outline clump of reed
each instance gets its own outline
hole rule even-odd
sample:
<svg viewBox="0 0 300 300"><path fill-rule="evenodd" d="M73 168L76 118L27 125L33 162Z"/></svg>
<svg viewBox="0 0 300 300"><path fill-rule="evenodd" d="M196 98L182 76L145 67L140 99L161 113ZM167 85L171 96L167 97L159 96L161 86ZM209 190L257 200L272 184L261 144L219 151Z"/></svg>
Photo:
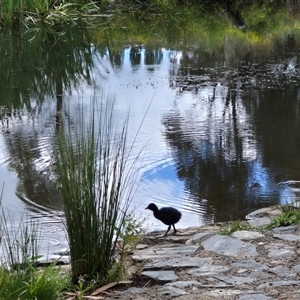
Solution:
<svg viewBox="0 0 300 300"><path fill-rule="evenodd" d="M137 186L137 173L135 169L139 153L133 161L129 162L130 149L127 145L127 137L129 114L125 119L119 130L113 117L113 105L109 106L108 102L97 105L94 103L91 108L92 114L87 125L84 121L85 112L81 108L76 125L68 118L62 121L60 129L56 134L58 147L56 166L59 186L63 201L70 252L72 277L74 283L83 276L90 281L96 277L98 281L105 280L116 262L116 253L118 242L126 226L126 218L131 201Z"/></svg>

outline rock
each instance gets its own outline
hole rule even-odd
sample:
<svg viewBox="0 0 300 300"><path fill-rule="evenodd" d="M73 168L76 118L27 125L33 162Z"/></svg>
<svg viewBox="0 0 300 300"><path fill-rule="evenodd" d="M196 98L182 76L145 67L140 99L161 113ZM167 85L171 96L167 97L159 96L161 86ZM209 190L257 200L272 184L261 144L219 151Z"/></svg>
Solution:
<svg viewBox="0 0 300 300"><path fill-rule="evenodd" d="M277 233L281 233L285 232L284 233L288 232L291 233L295 232L298 228L298 225L292 225L288 226L285 226L279 227L272 229L273 232Z"/></svg>
<svg viewBox="0 0 300 300"><path fill-rule="evenodd" d="M199 267L204 266L202 265L212 264L213 260L212 258L191 257L182 257L173 259L165 260L167 259L155 261L144 266L144 270L159 269L169 270L172 269L176 268Z"/></svg>
<svg viewBox="0 0 300 300"><path fill-rule="evenodd" d="M147 244L139 244L136 246L136 250L140 250L145 249L149 247Z"/></svg>
<svg viewBox="0 0 300 300"><path fill-rule="evenodd" d="M209 296L209 297L225 299L234 299L235 296L243 294L244 293L240 290L236 289L213 289L215 290L208 291L202 294L201 296ZM202 298L205 299L204 297Z"/></svg>
<svg viewBox="0 0 300 300"><path fill-rule="evenodd" d="M194 286L198 286L202 284L201 283L197 281L193 280L189 280L191 281L177 281L165 284L165 286L171 286L177 288L189 288Z"/></svg>
<svg viewBox="0 0 300 300"><path fill-rule="evenodd" d="M216 275L222 273L229 272L230 270L229 268L225 266L211 265L206 265L199 268L192 269L187 272L187 273L193 277L209 276Z"/></svg>
<svg viewBox="0 0 300 300"><path fill-rule="evenodd" d="M186 241L186 244L189 245L195 244L199 244L205 240L213 235L214 235L214 233L208 232L201 232L203 233L198 233L195 235L190 239Z"/></svg>
<svg viewBox="0 0 300 300"><path fill-rule="evenodd" d="M282 280L284 281L280 281L264 283L258 286L257 289L264 289L269 287L273 287L290 286L296 286L300 284L300 281L298 280Z"/></svg>
<svg viewBox="0 0 300 300"><path fill-rule="evenodd" d="M256 227L265 226L271 224L271 220L270 217L264 217L260 218L256 218L247 220L247 221L251 226Z"/></svg>
<svg viewBox="0 0 300 300"><path fill-rule="evenodd" d="M229 275L231 276L224 276L216 275L212 278L208 278L208 280L215 282L217 281L218 282L234 285L238 285L251 283L254 282L255 278L243 277L239 276L235 276Z"/></svg>
<svg viewBox="0 0 300 300"><path fill-rule="evenodd" d="M263 294L247 294L249 295L244 295L238 298L240 299L237 300L268 300L275 299L270 297L269 297Z"/></svg>
<svg viewBox="0 0 300 300"><path fill-rule="evenodd" d="M259 209L247 215L246 217L247 221L249 219L256 219L268 217L273 217L280 216L282 212L279 206L278 205L274 205L276 206L267 207Z"/></svg>
<svg viewBox="0 0 300 300"><path fill-rule="evenodd" d="M291 234L273 234L274 237L282 240L291 241L300 241L300 237L299 235Z"/></svg>
<svg viewBox="0 0 300 300"><path fill-rule="evenodd" d="M295 270L291 270L281 265L280 265L269 269L269 272L271 272L275 274L280 277L284 278L285 279L296 279L297 277L297 272Z"/></svg>
<svg viewBox="0 0 300 300"><path fill-rule="evenodd" d="M248 243L243 242L239 240L235 239L231 237L219 235L214 235L202 243L202 244L205 249L205 250L214 252L220 254L229 256L233 256L241 258L252 258L258 255L257 254L257 253L255 245Z"/></svg>
<svg viewBox="0 0 300 300"><path fill-rule="evenodd" d="M171 242L174 243L178 243L176 244L180 243L182 244L186 243L186 241L191 237L189 236L178 234L175 235L170 235L164 238L166 239L166 240Z"/></svg>
<svg viewBox="0 0 300 300"><path fill-rule="evenodd" d="M142 275L150 278L156 281L163 282L168 282L173 281L178 279L178 277L175 273L174 271L145 271L141 273Z"/></svg>
<svg viewBox="0 0 300 300"><path fill-rule="evenodd" d="M190 293L185 292L185 291L178 288L177 288L170 286L166 286L166 284L163 288L159 289L159 293L162 295L170 296L172 297L176 297L189 294Z"/></svg>
<svg viewBox="0 0 300 300"><path fill-rule="evenodd" d="M293 268L296 272L300 272L300 264L298 264L293 267Z"/></svg>
<svg viewBox="0 0 300 300"><path fill-rule="evenodd" d="M247 231L243 230L241 231L237 231L232 234L232 237L242 240L252 240L262 238L264 237L264 235L258 232L254 231Z"/></svg>
<svg viewBox="0 0 300 300"><path fill-rule="evenodd" d="M137 261L142 261L150 259L157 259L175 257L179 257L183 255L189 255L195 252L198 248L198 246L192 246L194 245L188 246L183 246L179 244L173 244L169 245L158 245L142 250L138 250L133 252L132 258Z"/></svg>
<svg viewBox="0 0 300 300"><path fill-rule="evenodd" d="M271 244L263 246L270 252L268 252L268 256L271 258L287 258L291 257L295 253L291 248L291 247L286 245L283 243L273 243Z"/></svg>
<svg viewBox="0 0 300 300"><path fill-rule="evenodd" d="M231 265L235 267L239 267L254 270L268 270L268 267L265 265L260 263L253 260L236 260L231 263Z"/></svg>

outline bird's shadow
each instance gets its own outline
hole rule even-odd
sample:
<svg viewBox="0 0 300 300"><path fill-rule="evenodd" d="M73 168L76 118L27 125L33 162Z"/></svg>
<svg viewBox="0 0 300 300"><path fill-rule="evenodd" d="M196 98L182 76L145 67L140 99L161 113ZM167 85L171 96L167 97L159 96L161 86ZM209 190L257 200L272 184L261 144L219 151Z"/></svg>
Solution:
<svg viewBox="0 0 300 300"><path fill-rule="evenodd" d="M158 235L156 235L153 237L161 239L164 238L172 237L181 236L180 232L181 233L178 229L176 233L177 234L170 234L164 235L166 234L161 235L161 233Z"/></svg>

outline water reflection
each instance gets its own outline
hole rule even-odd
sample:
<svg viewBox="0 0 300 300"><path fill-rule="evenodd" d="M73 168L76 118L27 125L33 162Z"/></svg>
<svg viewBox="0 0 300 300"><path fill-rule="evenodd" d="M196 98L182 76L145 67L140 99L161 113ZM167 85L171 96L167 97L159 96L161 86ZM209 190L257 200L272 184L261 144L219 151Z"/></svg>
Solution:
<svg viewBox="0 0 300 300"><path fill-rule="evenodd" d="M9 192L15 196L5 194L4 204L9 208L18 207L20 215L24 207L47 223L52 223L50 233L63 234L54 212L62 211L62 203L55 182L55 175L52 169L52 135L60 126L61 118L70 116L76 129L76 115L82 106L88 119L91 100L108 94L115 102L114 119L122 119L130 107L130 129L128 135L129 145L134 139L139 125L144 121L130 159L147 143L143 164L139 170L143 176L140 187L132 202L138 213L143 213L149 202L155 202L159 205L171 205L183 210L182 227L217 221L242 219L253 210L266 206L298 199L299 191L293 183L300 180L299 140L299 89L298 42L290 36L283 40L257 46L249 51L249 47L233 37L226 34L223 46L208 52L199 42L190 48L177 42L171 47L137 44L114 47L112 41L100 42L85 29L75 30L70 29L55 35L41 31L33 38L31 31L21 40L15 36L3 35L0 51L6 59L1 60L0 72L1 144L0 175L9 181ZM150 217L153 228L162 228L160 223ZM150 102L151 106L144 120L144 115ZM11 174L17 178L12 185ZM57 242L53 247L64 243Z"/></svg>

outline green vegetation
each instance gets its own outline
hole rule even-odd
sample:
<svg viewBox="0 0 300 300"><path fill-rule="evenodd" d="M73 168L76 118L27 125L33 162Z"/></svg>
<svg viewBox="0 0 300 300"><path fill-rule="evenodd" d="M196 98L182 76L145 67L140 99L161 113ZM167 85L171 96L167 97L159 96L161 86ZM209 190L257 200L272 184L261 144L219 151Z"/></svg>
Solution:
<svg viewBox="0 0 300 300"><path fill-rule="evenodd" d="M279 227L292 225L293 224L299 224L300 222L300 209L296 207L285 204L287 205L280 206L281 213L282 214L277 217L272 217L271 219L271 223L265 226L258 226L260 227L251 226L239 220L233 222L231 226L229 227L225 227L220 229L219 234L224 235L230 235L235 232L241 230L255 231L264 230L268 230Z"/></svg>
<svg viewBox="0 0 300 300"><path fill-rule="evenodd" d="M128 161L131 147L126 146L127 138L128 116L125 120L119 132L117 128L118 123L113 117L113 107L107 102L107 108L103 109L103 103L96 105L94 100L89 124L84 123L85 116L82 108L78 116L76 130L72 124L73 120L62 120L60 131L56 133L58 149L56 162L59 186L63 200L70 251L72 275L73 282L77 282L80 277L84 276L88 280L96 279L104 281L117 262L116 257L117 246L122 235L129 228L127 220L129 206L137 185L137 176L135 168L139 154L132 162Z"/></svg>
<svg viewBox="0 0 300 300"><path fill-rule="evenodd" d="M42 270L40 270L33 265L29 263L25 269L18 269L13 272L7 269L0 268L0 299L3 300L7 299L14 300L25 300L46 299L53 300L62 299L62 291L68 287L69 283L68 278L60 273L60 269L52 265L49 266Z"/></svg>
<svg viewBox="0 0 300 300"><path fill-rule="evenodd" d="M137 242L137 235L143 233L142 225L145 219L140 220L128 211L130 203L138 184L137 179L136 164L139 158L139 154L134 158L129 157L132 146L128 148L127 141L127 131L129 116L120 125L113 117L113 106L107 101L105 110L103 103L97 105L94 100L90 122L84 123L84 113L81 109L75 124L79 125L74 129L74 121L69 118L61 119L55 131L56 165L57 177L62 196L65 211L66 227L70 249L71 269L71 276L61 274L60 270L54 264L42 269L38 269L39 251L40 240L38 224L29 216L20 221L20 225L16 229L9 227L16 223L2 212L0 223L1 248L3 252L0 271L0 299L62 299L64 290L74 290L78 299L98 286L107 282L121 280L126 276L124 262L133 244Z"/></svg>
<svg viewBox="0 0 300 300"><path fill-rule="evenodd" d="M287 204L288 205L280 206L281 214L280 216L271 218L271 223L265 227L268 229L270 229L283 226L288 226L294 224L299 224L300 222L300 209L296 207L291 206Z"/></svg>
<svg viewBox="0 0 300 300"><path fill-rule="evenodd" d="M27 217L22 219L17 228L13 228L13 220L7 217L7 216L2 208L0 220L0 242L1 256L0 279L0 300L26 300L45 299L54 300L61 299L62 292L70 285L70 281L66 275L61 274L59 268L52 265L40 270L37 266L38 259L40 258L37 254L41 239L38 232L38 223ZM0 203L1 205L2 194L0 196Z"/></svg>
<svg viewBox="0 0 300 300"><path fill-rule="evenodd" d="M272 10L265 6L254 5L243 13L247 27L243 30L236 28L228 19L224 13L213 13L203 16L202 12L187 5L179 11L178 6L174 6L174 10L158 14L141 15L136 12L123 14L116 12L108 19L99 17L96 22L91 23L95 26L80 23L78 18L76 27L59 25L51 26L40 26L36 23L25 30L19 30L17 34L12 34L10 29L5 29L1 35L0 57L5 58L0 61L0 76L1 80L0 97L1 104L5 106L5 110L1 110L0 114L10 113L9 108L13 104L14 109L27 107L30 111L32 104L31 98L36 99L36 108L47 97L58 97L73 86L77 87L83 80L90 84L93 80L92 75L95 68L95 54L102 59L108 50L113 67L122 67L122 61L121 56L126 44L137 45L144 44L148 53L159 56L161 47L176 49L183 52L183 59L187 59L185 54L190 50L207 59L212 55L223 59L224 55L229 62L234 56L237 61L243 61L248 55L251 48L251 55L258 59L263 59L272 53L275 45L285 52L287 36L292 37L296 45L300 46L300 19L292 17L289 10L285 9ZM107 76L105 66L99 68L102 76ZM213 76L220 76L215 71Z"/></svg>
<svg viewBox="0 0 300 300"><path fill-rule="evenodd" d="M96 17L99 11L99 10L94 1L85 1L75 0L71 1L65 0L42 0L44 1L36 0L2 0L0 3L0 27L18 27L22 25L33 24L34 26L37 22L41 22L46 25L67 24L74 24L78 19L82 19Z"/></svg>
<svg viewBox="0 0 300 300"><path fill-rule="evenodd" d="M219 14L226 12L235 24L238 18L243 19L242 15L255 5L260 9L267 8L272 15L278 8L286 7L292 12L297 10L299 4L294 1L281 1L283 0L263 1L259 0L253 1L249 1L233 0L235 1L223 0L214 1L204 0L200 1L194 0L155 0L151 1L145 0L120 0L116 1L102 0L45 0L41 1L37 0L2 0L0 3L0 27L19 27L25 25L33 24L42 23L46 25L55 26L58 24L69 24L74 25L79 20L84 21L90 25L97 18L105 16L106 18L115 15L119 16L125 12L135 16L147 19L150 15L168 15L173 16L178 19L184 19L182 13L200 18L205 14L219 17Z"/></svg>
<svg viewBox="0 0 300 300"><path fill-rule="evenodd" d="M235 232L237 231L244 230L258 230L259 228L254 227L247 224L246 223L239 220L235 220L230 227L225 227L220 229L219 234L224 235L230 235Z"/></svg>

